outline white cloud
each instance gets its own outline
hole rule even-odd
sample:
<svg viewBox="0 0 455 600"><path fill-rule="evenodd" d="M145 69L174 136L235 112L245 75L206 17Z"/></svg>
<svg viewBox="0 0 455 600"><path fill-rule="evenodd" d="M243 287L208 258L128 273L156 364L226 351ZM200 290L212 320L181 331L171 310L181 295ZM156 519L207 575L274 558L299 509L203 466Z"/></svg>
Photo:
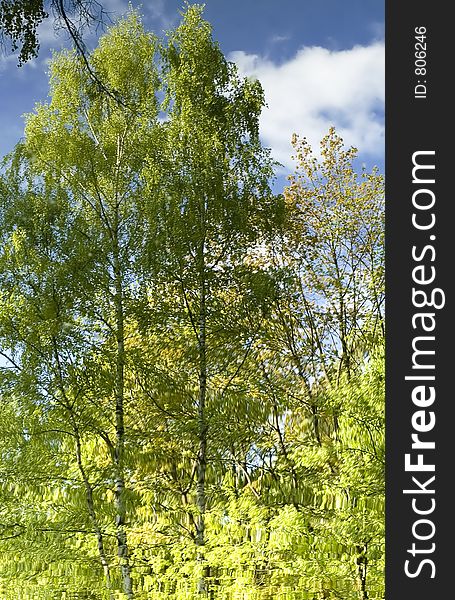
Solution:
<svg viewBox="0 0 455 600"><path fill-rule="evenodd" d="M13 76L19 79L26 78L29 74L29 69L36 69L37 66L36 59L31 59L24 64L19 68L18 65L18 52L1 55L0 56L0 73L7 71L9 76ZM3 75L4 77L7 75Z"/></svg>
<svg viewBox="0 0 455 600"><path fill-rule="evenodd" d="M6 70L11 67L16 67L18 58L17 53L15 54L0 54L0 73Z"/></svg>
<svg viewBox="0 0 455 600"><path fill-rule="evenodd" d="M104 10L109 13L113 13L117 15L124 13L128 8L129 4L127 0L103 0L102 5Z"/></svg>
<svg viewBox="0 0 455 600"><path fill-rule="evenodd" d="M278 44L289 40L290 39L290 35L287 34L283 35L275 34L277 35L273 35L270 39L270 42L273 44Z"/></svg>
<svg viewBox="0 0 455 600"><path fill-rule="evenodd" d="M145 20L150 19L158 29L157 33L172 26L178 17L178 15L173 15L171 16L167 13L166 0L147 0L141 3L133 3L139 9L139 13L144 15ZM102 4L107 13L114 19L126 13L128 10L130 3L126 0L103 0Z"/></svg>
<svg viewBox="0 0 455 600"><path fill-rule="evenodd" d="M38 35L40 46L45 47L58 45L62 42L63 38L61 34L62 30L58 28L56 23L52 15L46 19L39 25L38 30Z"/></svg>
<svg viewBox="0 0 455 600"><path fill-rule="evenodd" d="M144 14L148 16L153 21L158 25L157 35L161 33L161 31L170 29L179 19L179 14L168 14L166 10L165 0L156 0L150 1L143 4Z"/></svg>
<svg viewBox="0 0 455 600"><path fill-rule="evenodd" d="M83 25L80 31L84 42L89 46L95 44L98 37L101 33L119 17L127 12L129 4L127 0L103 0L100 7L94 6L93 11L94 21L89 23L80 23L77 15L69 15L77 27ZM58 49L63 46L71 46L71 39L63 21L58 19L51 13L50 17L46 19L39 25L38 30L39 41L42 48L45 49L51 48Z"/></svg>
<svg viewBox="0 0 455 600"><path fill-rule="evenodd" d="M385 36L385 25L384 21L374 21L369 25L369 29L374 37L375 40L384 42Z"/></svg>
<svg viewBox="0 0 455 600"><path fill-rule="evenodd" d="M349 50L333 51L320 47L304 47L289 61L278 65L269 59L239 51L231 53L229 58L237 64L242 75L257 77L263 85L268 106L261 115L261 130L264 143L272 148L274 158L284 164L288 170L294 168L291 159L292 150L290 142L293 132L306 137L317 152L319 142L331 126L335 126L347 145L354 145L359 151L376 159L382 159L384 152L384 72L385 68L384 45L381 41L367 46L356 46Z"/></svg>

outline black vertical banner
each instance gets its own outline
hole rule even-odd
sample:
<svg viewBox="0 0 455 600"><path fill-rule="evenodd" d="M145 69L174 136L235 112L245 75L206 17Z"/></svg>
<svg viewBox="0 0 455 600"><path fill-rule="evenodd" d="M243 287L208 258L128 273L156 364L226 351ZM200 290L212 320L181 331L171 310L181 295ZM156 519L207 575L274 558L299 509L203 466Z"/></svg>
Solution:
<svg viewBox="0 0 455 600"><path fill-rule="evenodd" d="M387 0L386 9L386 323L386 600L428 600L453 596L453 545L455 541L455 493L453 489L455 452L454 385L455 367L453 304L450 284L454 274L455 242L454 217L455 194L451 182L455 169L453 101L451 97L453 24L447 11L452 5L433 2Z"/></svg>

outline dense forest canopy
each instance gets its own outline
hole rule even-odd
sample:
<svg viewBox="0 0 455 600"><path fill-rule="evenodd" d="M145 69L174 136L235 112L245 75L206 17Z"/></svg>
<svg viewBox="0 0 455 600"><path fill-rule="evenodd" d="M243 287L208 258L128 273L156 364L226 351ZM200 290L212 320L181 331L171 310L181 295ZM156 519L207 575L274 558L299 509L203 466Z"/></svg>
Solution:
<svg viewBox="0 0 455 600"><path fill-rule="evenodd" d="M162 40L145 31L135 11L110 28L87 59L105 89L99 87L78 51L58 52L50 65L50 100L27 117L24 138L4 161L0 187L0 594L7 599L178 599L200 597L223 599L378 599L384 597L384 334L383 177L376 171L355 170L356 153L331 128L315 153L304 138L294 137L296 170L282 194L273 194L270 187L276 165L259 138L259 116L265 104L261 83L240 77L235 66L224 57L199 6L185 9L180 24Z"/></svg>

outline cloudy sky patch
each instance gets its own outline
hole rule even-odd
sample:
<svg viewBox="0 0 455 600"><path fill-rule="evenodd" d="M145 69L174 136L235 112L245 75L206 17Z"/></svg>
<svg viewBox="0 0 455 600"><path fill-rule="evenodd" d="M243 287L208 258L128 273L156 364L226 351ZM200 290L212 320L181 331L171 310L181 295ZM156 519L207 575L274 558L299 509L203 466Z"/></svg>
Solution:
<svg viewBox="0 0 455 600"><path fill-rule="evenodd" d="M268 106L261 117L261 129L264 142L271 147L275 158L289 169L292 165L290 142L293 132L306 137L315 148L331 126L335 126L347 145L356 146L363 153L375 158L382 158L384 150L384 42L375 42L367 46L355 46L351 49L336 51L317 46L301 48L290 60L279 63L259 55L237 51L230 53L229 58L236 63L242 75L258 78L263 86Z"/></svg>
<svg viewBox="0 0 455 600"><path fill-rule="evenodd" d="M374 164L383 165L384 155L384 44L383 3L360 0L307 0L303 2L295 0L262 0L258 2L207 0L205 16L213 26L213 34L225 54L237 63L242 74L259 78L264 88L268 105L260 119L263 142L272 148L274 157L284 165L282 175L294 169L290 142L293 132L306 137L316 149L330 126L334 125L347 144L358 146L360 158L369 166ZM23 133L23 114L32 111L36 102L48 100L48 65L52 50L70 44L68 33L62 30L55 35L53 20L49 18L39 28L41 46L39 57L21 68L17 69L17 57L5 53L0 59L0 155L10 151ZM159 35L179 22L183 0L149 0L130 3L143 14L145 27ZM128 10L128 0L100 0L106 13L105 26ZM84 40L88 49L94 48L104 27L84 30Z"/></svg>

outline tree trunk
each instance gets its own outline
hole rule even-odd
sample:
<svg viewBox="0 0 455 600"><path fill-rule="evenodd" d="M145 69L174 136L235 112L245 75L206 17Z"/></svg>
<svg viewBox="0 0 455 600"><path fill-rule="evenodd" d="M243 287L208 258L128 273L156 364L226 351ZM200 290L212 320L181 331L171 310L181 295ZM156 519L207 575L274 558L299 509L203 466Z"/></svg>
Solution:
<svg viewBox="0 0 455 600"><path fill-rule="evenodd" d="M358 555L357 559L358 575L360 591L360 596L361 600L368 600L367 581L367 567L368 563L367 552L367 543L362 546L357 546L357 551Z"/></svg>
<svg viewBox="0 0 455 600"><path fill-rule="evenodd" d="M86 493L86 499L89 515L96 535L98 551L101 564L103 569L106 587L108 591L110 600L114 600L112 589L109 563L105 551L103 535L98 523L95 510L93 498L93 489L88 478L83 465L80 437L77 427L73 424L74 431L76 442L76 458L78 466L84 485Z"/></svg>
<svg viewBox="0 0 455 600"><path fill-rule="evenodd" d="M82 454L80 434L72 408L69 403L66 394L57 343L55 337L52 337L54 352L56 362L60 387L65 406L70 418L74 435L76 442L76 460L84 485L86 493L86 499L88 512L96 535L98 551L104 575L106 587L108 591L110 600L114 600L112 589L109 563L105 552L103 535L98 523L93 498L93 490L85 470L82 459Z"/></svg>
<svg viewBox="0 0 455 600"><path fill-rule="evenodd" d="M125 363L124 330L123 288L118 246L115 239L114 245L115 310L116 314L116 341L117 345L116 360L115 395L115 418L116 440L114 451L115 487L114 493L116 514L116 530L118 554L124 592L129 600L134 598L132 586L131 570L125 525L126 517L126 512L124 494L125 490L124 471L124 448L125 440L124 417L124 373Z"/></svg>
<svg viewBox="0 0 455 600"><path fill-rule="evenodd" d="M200 289L199 293L200 301L198 346L199 354L199 390L197 410L198 428L197 482L196 489L196 501L198 513L196 523L196 534L197 560L201 568L202 572L197 585L197 594L207 595L206 569L204 565L205 525L206 497L206 491L205 487L206 481L207 455L207 438L208 428L206 420L207 369L206 342L206 289L204 255L204 243L202 243L201 252L200 279Z"/></svg>

